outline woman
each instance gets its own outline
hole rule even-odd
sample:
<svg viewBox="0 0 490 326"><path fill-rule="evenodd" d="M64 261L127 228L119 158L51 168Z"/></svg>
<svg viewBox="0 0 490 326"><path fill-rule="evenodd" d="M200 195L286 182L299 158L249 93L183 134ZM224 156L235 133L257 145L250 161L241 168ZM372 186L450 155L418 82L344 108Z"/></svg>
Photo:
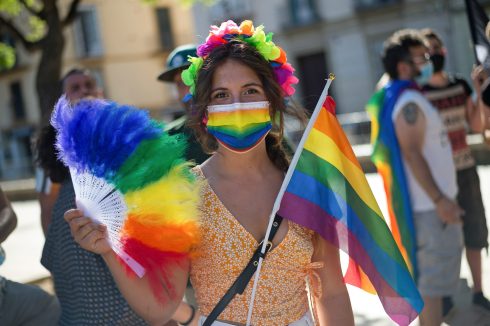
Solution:
<svg viewBox="0 0 490 326"><path fill-rule="evenodd" d="M189 273L200 309L201 324L247 263L265 234L270 213L287 169L288 161L280 145L283 128L283 115L286 110L284 96L292 94L292 69L286 62L284 53L267 38L260 27L255 30L250 21L239 26L228 20L220 28L214 27L206 43L199 48L198 53L201 57L192 59L192 65L182 78L191 87L196 113L192 118L194 127L205 150L213 152L212 156L195 170L196 174L207 181L203 192L201 213L202 241L196 250L200 253L181 267L174 267L173 282L176 292L181 298ZM273 246L264 263L255 301L252 325L312 325L305 288L305 276L314 284L311 290L316 294L313 309L320 325L353 325L353 316L347 291L341 273L338 250L312 232L292 222L283 221L273 239ZM145 279L129 279L108 245L105 228L82 216L79 210L70 210L65 215L77 242L85 249L101 254L111 270L123 294L135 311L152 324L161 324L171 317L179 303L178 298L168 296L168 303L164 306L154 300ZM243 295L237 296L218 318L224 325L243 325L246 321L252 285L249 284ZM178 309L177 314L189 309L184 302ZM285 65L281 75L281 65ZM192 322L197 325L197 318Z"/></svg>

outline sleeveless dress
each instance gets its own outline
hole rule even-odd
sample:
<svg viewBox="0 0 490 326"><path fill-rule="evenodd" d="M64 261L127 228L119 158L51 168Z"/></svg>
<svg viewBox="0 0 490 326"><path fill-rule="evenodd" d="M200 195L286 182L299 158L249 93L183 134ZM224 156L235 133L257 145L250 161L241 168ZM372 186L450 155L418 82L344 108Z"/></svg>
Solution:
<svg viewBox="0 0 490 326"><path fill-rule="evenodd" d="M190 277L195 293L200 313L207 316L219 301L247 264L259 243L238 221L227 209L214 192L207 182L204 182L201 207L201 241L195 252L191 265ZM288 220L283 220L283 223L288 223L288 231L282 242L272 249L264 261L256 294L252 320L252 325L263 326L287 325L302 318L308 311L309 306L306 288L306 278L312 275L313 268L321 267L320 263L311 263L313 251L313 232ZM242 295L237 295L221 314L219 320L230 321L246 324L248 309L253 283L253 277ZM205 179L200 167L196 167L194 171L199 178Z"/></svg>

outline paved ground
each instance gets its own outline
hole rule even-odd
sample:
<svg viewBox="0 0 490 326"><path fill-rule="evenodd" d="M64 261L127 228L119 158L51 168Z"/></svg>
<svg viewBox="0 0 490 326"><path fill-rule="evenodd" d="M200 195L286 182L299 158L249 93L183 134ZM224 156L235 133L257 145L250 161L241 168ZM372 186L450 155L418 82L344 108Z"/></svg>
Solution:
<svg viewBox="0 0 490 326"><path fill-rule="evenodd" d="M39 207L36 201L21 201L12 203L19 219L19 223L17 229L3 245L7 255L6 261L0 268L0 274L10 279L21 282L29 282L36 281L44 288L52 290L50 280L38 281L49 276L48 272L39 264L44 239L39 220ZM457 306L451 318L447 321L449 325L461 326L472 325L490 325L490 314L486 314L474 309L470 303L470 294L471 279L467 263L463 261L461 273L461 284L457 297L455 298ZM374 325L378 326L395 325L386 316L377 298L349 286L349 290L356 319L356 325ZM481 180L483 195L488 216L490 216L490 166L481 166L478 170ZM386 212L386 204L380 178L377 174L368 174L368 180L382 209ZM490 257L486 255L483 263L485 292L490 296Z"/></svg>

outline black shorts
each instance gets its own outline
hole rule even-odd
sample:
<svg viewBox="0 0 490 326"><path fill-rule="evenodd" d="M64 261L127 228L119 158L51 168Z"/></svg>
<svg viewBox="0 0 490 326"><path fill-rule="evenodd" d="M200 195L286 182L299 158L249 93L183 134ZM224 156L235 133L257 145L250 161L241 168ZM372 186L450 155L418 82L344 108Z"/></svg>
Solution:
<svg viewBox="0 0 490 326"><path fill-rule="evenodd" d="M488 230L486 221L485 212L480 187L479 177L477 173L476 167L471 167L457 172L458 192L457 202L465 212L463 219L463 230L465 247L473 249L480 249L488 247Z"/></svg>

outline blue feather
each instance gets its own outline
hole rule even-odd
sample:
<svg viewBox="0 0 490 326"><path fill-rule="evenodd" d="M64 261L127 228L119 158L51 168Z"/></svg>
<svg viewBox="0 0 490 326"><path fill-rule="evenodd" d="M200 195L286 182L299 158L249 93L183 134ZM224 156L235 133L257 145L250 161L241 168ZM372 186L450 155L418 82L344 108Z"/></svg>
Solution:
<svg viewBox="0 0 490 326"><path fill-rule="evenodd" d="M162 128L151 119L147 111L128 106L121 106L115 103L104 100L83 100L74 105L70 105L66 98L62 96L56 105L52 116L51 123L58 131L57 141L56 145L59 151L60 159L68 166L78 171L89 171L97 177L111 179L117 171L143 140L153 139L160 136L163 132Z"/></svg>

